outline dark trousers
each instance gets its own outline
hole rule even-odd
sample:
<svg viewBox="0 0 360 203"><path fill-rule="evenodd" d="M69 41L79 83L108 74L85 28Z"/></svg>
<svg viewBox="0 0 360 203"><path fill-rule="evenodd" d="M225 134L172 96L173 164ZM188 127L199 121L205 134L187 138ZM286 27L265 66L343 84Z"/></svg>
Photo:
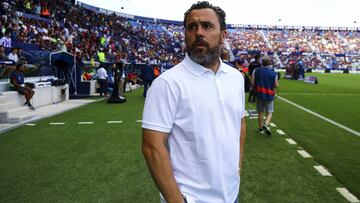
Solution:
<svg viewBox="0 0 360 203"><path fill-rule="evenodd" d="M250 88L248 100L250 102L255 102L256 96L256 92L254 87L253 86Z"/></svg>
<svg viewBox="0 0 360 203"><path fill-rule="evenodd" d="M107 86L107 80L105 79L100 79L98 80L99 82L100 87L99 90L100 96L103 96L103 94L106 94Z"/></svg>
<svg viewBox="0 0 360 203"><path fill-rule="evenodd" d="M143 84L144 82L144 90L143 95L145 98L149 87L151 86L152 82L152 80L144 80Z"/></svg>

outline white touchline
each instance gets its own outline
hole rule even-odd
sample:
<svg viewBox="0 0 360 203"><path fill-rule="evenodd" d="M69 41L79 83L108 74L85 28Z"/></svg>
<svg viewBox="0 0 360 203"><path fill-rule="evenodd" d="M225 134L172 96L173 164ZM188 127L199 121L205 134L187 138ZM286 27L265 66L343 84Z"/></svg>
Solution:
<svg viewBox="0 0 360 203"><path fill-rule="evenodd" d="M107 121L107 123L112 124L118 123L122 123L124 121Z"/></svg>
<svg viewBox="0 0 360 203"><path fill-rule="evenodd" d="M336 190L340 193L350 202L355 203L359 203L360 201L358 198L351 193L345 188L336 188Z"/></svg>
<svg viewBox="0 0 360 203"><path fill-rule="evenodd" d="M49 123L49 125L64 125L66 123L62 122L53 122Z"/></svg>
<svg viewBox="0 0 360 203"><path fill-rule="evenodd" d="M320 165L316 166L312 166L323 176L332 176L328 170L324 167Z"/></svg>
<svg viewBox="0 0 360 203"><path fill-rule="evenodd" d="M29 123L25 125L29 126L35 126L37 124L31 123Z"/></svg>
<svg viewBox="0 0 360 203"><path fill-rule="evenodd" d="M89 122L79 122L77 123L81 125L82 124L93 124L95 123L91 121Z"/></svg>
<svg viewBox="0 0 360 203"><path fill-rule="evenodd" d="M272 127L276 127L276 124L272 123L270 123L271 128Z"/></svg>
<svg viewBox="0 0 360 203"><path fill-rule="evenodd" d="M296 145L297 144L294 140L289 138L290 139L286 139L287 142L292 145Z"/></svg>
<svg viewBox="0 0 360 203"><path fill-rule="evenodd" d="M298 153L304 158L311 158L312 156L304 150L297 150Z"/></svg>
<svg viewBox="0 0 360 203"><path fill-rule="evenodd" d="M278 96L278 98L288 103L305 111L311 114L328 122L349 132L355 135L360 136L360 132L358 132L352 129L334 121L319 114L308 109L293 102L281 97L282 96Z"/></svg>
<svg viewBox="0 0 360 203"><path fill-rule="evenodd" d="M298 95L313 96L311 95L320 96L360 96L359 94L355 93L356 94L350 93L282 93L282 95Z"/></svg>
<svg viewBox="0 0 360 203"><path fill-rule="evenodd" d="M277 132L277 133L281 135L285 135L285 132L279 129L275 131Z"/></svg>
<svg viewBox="0 0 360 203"><path fill-rule="evenodd" d="M142 122L142 120L138 120L135 122L139 122L138 123Z"/></svg>

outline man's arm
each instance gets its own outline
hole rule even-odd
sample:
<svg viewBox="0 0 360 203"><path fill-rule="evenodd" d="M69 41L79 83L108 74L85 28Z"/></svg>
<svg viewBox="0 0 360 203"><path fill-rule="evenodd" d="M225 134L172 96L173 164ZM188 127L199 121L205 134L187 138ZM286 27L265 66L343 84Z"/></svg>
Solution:
<svg viewBox="0 0 360 203"><path fill-rule="evenodd" d="M11 76L13 77L10 78L11 82L10 83L16 88L18 88L20 86L17 82L17 81L16 77Z"/></svg>
<svg viewBox="0 0 360 203"><path fill-rule="evenodd" d="M167 142L168 134L161 132L147 129L143 129L142 150L153 179L154 179L155 183L163 196L166 198L167 203L183 203L184 201L182 195L176 182L173 173L172 166L171 166L169 153L167 149Z"/></svg>
<svg viewBox="0 0 360 203"><path fill-rule="evenodd" d="M104 74L107 80L108 76L107 71L104 69Z"/></svg>
<svg viewBox="0 0 360 203"><path fill-rule="evenodd" d="M275 87L276 89L279 85L278 77L276 75L275 82Z"/></svg>
<svg viewBox="0 0 360 203"><path fill-rule="evenodd" d="M246 117L242 118L241 123L240 140L240 162L239 164L240 174L242 170L243 157L244 157L245 146L246 134L246 123L245 118Z"/></svg>
<svg viewBox="0 0 360 203"><path fill-rule="evenodd" d="M257 70L254 70L251 76L251 84L254 88L255 84L255 71Z"/></svg>

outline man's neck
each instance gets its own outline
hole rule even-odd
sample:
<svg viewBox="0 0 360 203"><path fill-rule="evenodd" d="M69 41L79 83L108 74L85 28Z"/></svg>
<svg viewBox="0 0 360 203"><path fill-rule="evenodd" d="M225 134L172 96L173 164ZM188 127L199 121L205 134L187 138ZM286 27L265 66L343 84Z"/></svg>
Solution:
<svg viewBox="0 0 360 203"><path fill-rule="evenodd" d="M219 60L218 62L215 63L215 64L208 67L209 68L215 73L213 74L216 74L219 68L220 64Z"/></svg>
<svg viewBox="0 0 360 203"><path fill-rule="evenodd" d="M206 68L211 70L215 73L213 74L216 74L220 66L220 60L218 60L210 64L199 64Z"/></svg>

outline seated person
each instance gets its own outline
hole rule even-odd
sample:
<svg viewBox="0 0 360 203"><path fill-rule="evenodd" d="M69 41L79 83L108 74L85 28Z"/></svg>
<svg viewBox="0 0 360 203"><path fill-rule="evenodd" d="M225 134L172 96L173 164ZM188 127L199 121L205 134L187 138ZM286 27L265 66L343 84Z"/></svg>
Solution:
<svg viewBox="0 0 360 203"><path fill-rule="evenodd" d="M25 67L23 63L19 63L18 65L17 63L16 69L11 73L10 80L10 90L15 90L20 94L25 96L26 101L24 105L27 105L31 110L35 110L35 108L31 105L30 100L33 97L34 93L34 92L30 86L27 86L24 82L25 75L24 77L24 75Z"/></svg>

